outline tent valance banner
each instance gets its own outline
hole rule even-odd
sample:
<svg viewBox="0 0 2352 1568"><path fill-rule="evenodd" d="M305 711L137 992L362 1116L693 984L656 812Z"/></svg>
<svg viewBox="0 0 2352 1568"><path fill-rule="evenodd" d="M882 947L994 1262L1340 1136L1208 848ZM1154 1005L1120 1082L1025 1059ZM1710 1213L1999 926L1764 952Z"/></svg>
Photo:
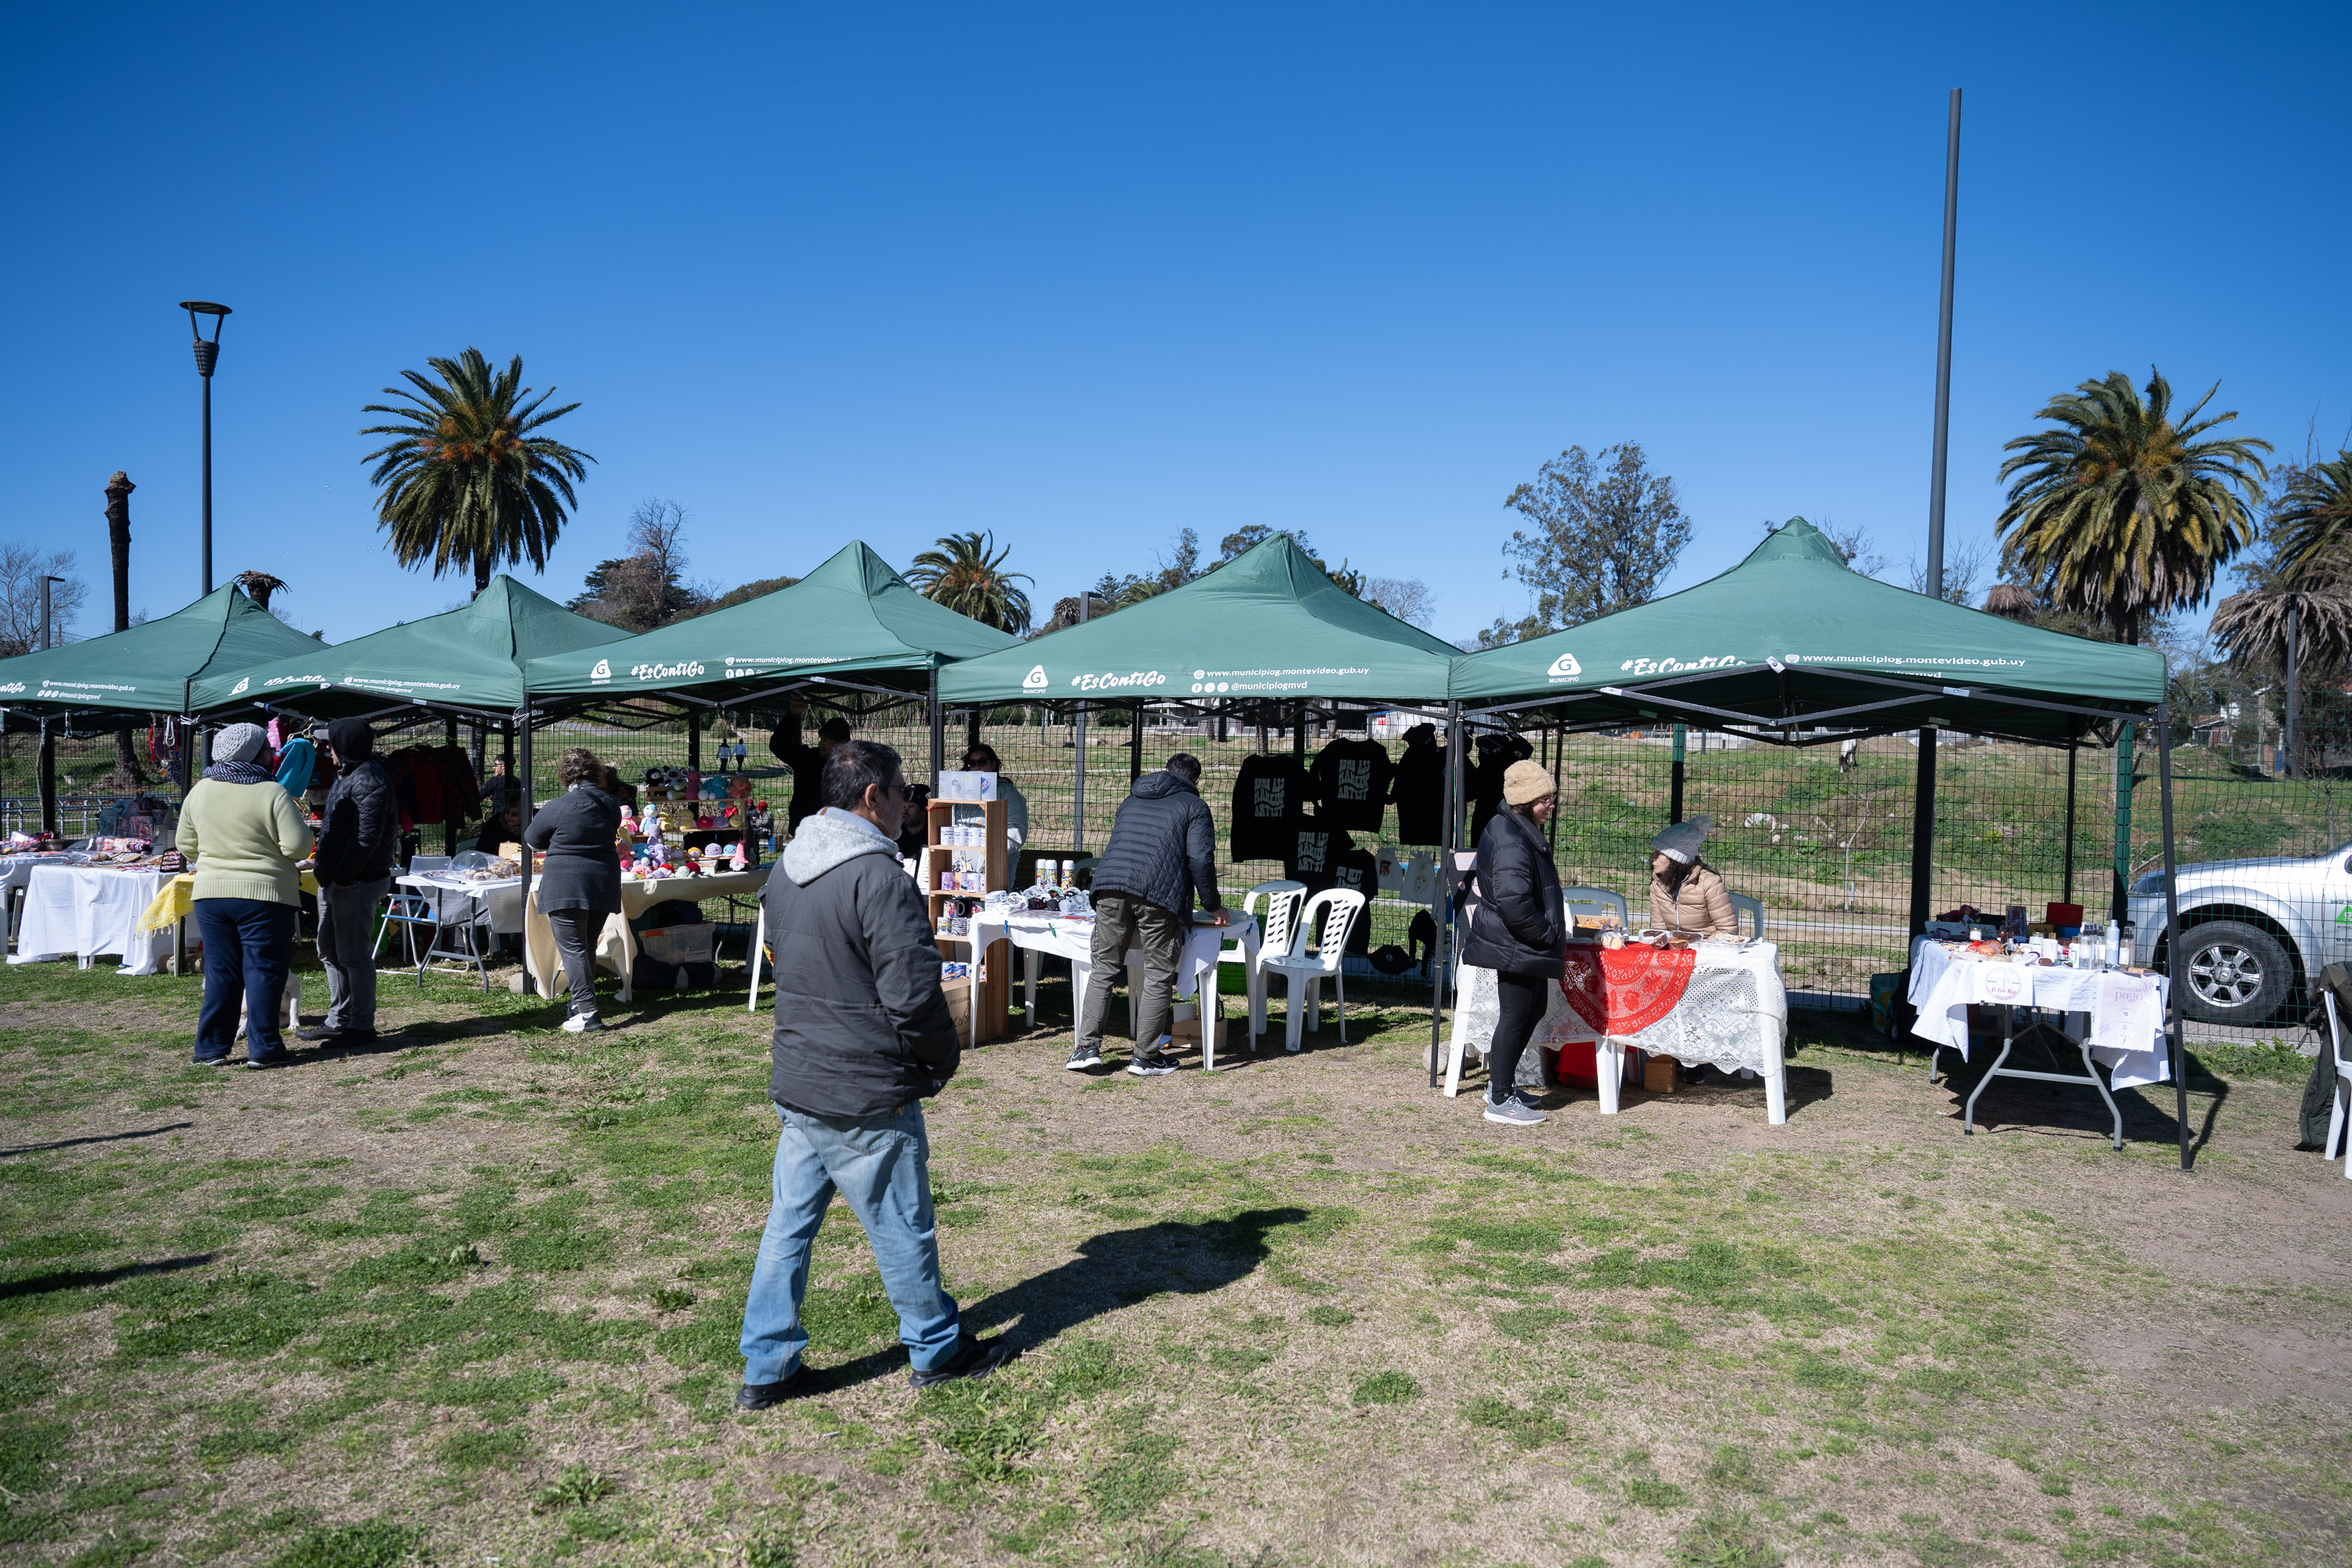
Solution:
<svg viewBox="0 0 2352 1568"><path fill-rule="evenodd" d="M1697 722L1836 727L1891 731L1923 725L2047 741L2079 735L2092 716L2033 708L2036 700L2130 717L2146 715L2165 695L2165 661L2156 649L2096 641L2033 627L1870 579L1852 571L1828 540L1804 519L1790 520L1734 568L1692 588L1559 632L1461 658L1453 668L1452 695L1461 701L1497 705L1566 702L1565 720L1688 718Z"/></svg>
<svg viewBox="0 0 2352 1568"><path fill-rule="evenodd" d="M1094 620L1037 637L1013 648L950 665L940 674L940 699L950 703L1143 700L1147 701L1297 700L1320 698L1407 701L1444 700L1455 647L1339 588L1286 534L1276 534L1202 578Z"/></svg>
<svg viewBox="0 0 2352 1568"><path fill-rule="evenodd" d="M816 674L858 673L866 683L926 690L931 670L945 663L1013 646L1016 638L924 598L862 542L853 542L798 582L745 603L660 627L593 657L542 658L532 662L528 676L533 696L634 696L684 689L712 700L747 696Z"/></svg>
<svg viewBox="0 0 2352 1568"><path fill-rule="evenodd" d="M192 689L215 672L230 671L295 653L317 653L325 646L276 619L232 582L173 614L128 629L0 661L0 708L8 710L12 727L18 717L110 710L181 714L192 711Z"/></svg>
<svg viewBox="0 0 2352 1568"><path fill-rule="evenodd" d="M376 711L404 703L494 713L510 712L524 701L523 666L535 657L587 649L626 640L626 632L576 614L500 574L468 605L382 630L330 648L304 641L306 652L210 676L194 686L194 711L266 706L321 719Z"/></svg>

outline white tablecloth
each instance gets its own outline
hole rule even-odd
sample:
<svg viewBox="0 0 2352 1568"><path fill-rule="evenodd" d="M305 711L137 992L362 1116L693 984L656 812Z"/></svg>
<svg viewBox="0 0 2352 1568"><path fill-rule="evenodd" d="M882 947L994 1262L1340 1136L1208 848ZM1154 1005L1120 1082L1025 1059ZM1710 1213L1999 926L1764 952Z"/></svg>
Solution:
<svg viewBox="0 0 2352 1568"><path fill-rule="evenodd" d="M1785 1122L1784 1042L1787 1016L1785 987L1778 970L1776 944L1759 941L1746 946L1705 942L1696 946L1694 969L1683 995L1664 1018L1631 1035L1601 1037L1573 1009L1558 983L1549 989L1547 1014L1535 1031L1517 1068L1518 1086L1542 1087L1541 1051L1576 1043L1594 1043L1602 1111L1615 1113L1624 1051L1636 1049L1693 1065L1706 1063L1727 1071L1746 1068L1766 1082L1769 1122L1777 1126ZM1456 1093L1465 1050L1486 1051L1498 1019L1495 971L1465 964L1460 966L1446 1093Z"/></svg>
<svg viewBox="0 0 2352 1568"><path fill-rule="evenodd" d="M487 882L471 882L436 871L396 878L396 885L431 899L436 918L445 924L460 924L487 916L489 929L495 933L514 934L523 931L523 896L520 876Z"/></svg>
<svg viewBox="0 0 2352 1568"><path fill-rule="evenodd" d="M170 952L171 933L167 931L142 936L135 931L141 917L175 873L140 868L110 868L48 862L30 868L16 952L9 957L10 963L43 962L73 955L87 968L95 956L121 955L121 974L156 973Z"/></svg>
<svg viewBox="0 0 2352 1568"><path fill-rule="evenodd" d="M1950 951L1931 938L1915 939L1907 998L1919 1013L1912 1033L1969 1057L1967 1009L1970 1004L2021 1005L2068 1015L2070 1035L2089 1040L2095 1060L2111 1068L2114 1087L2126 1088L2169 1081L2169 1055L2164 1029L2169 994L2169 977L2084 969L2020 965Z"/></svg>
<svg viewBox="0 0 2352 1568"><path fill-rule="evenodd" d="M1030 1005L1034 1009L1036 957L1048 953L1063 957L1072 964L1074 1016L1082 1018L1087 992L1091 983L1094 921L1035 912L991 917L984 912L972 917L972 953L977 960L997 941L1007 941L1029 953ZM1223 943L1237 941L1250 959L1252 1032L1263 1029L1263 988L1255 962L1262 938L1255 919L1237 915L1232 926L1192 926L1177 967L1174 994L1178 998L1198 995L1212 1004L1217 994L1216 971ZM1202 1007L1204 1064L1213 1068L1219 1017L1213 1005ZM1130 949L1126 961L1132 988L1141 956Z"/></svg>

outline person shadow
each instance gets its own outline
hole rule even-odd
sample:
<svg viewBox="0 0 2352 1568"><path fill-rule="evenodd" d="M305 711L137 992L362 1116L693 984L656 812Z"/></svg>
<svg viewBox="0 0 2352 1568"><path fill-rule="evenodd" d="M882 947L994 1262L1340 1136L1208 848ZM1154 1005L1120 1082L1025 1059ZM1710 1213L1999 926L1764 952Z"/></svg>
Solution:
<svg viewBox="0 0 2352 1568"><path fill-rule="evenodd" d="M1249 1210L1224 1219L1198 1222L1168 1221L1097 1235L1080 1245L1077 1258L962 1307L964 1330L976 1334L1002 1328L1013 1334L1024 1354L1104 1313L1161 1295L1207 1295L1245 1278L1270 1258L1284 1232L1313 1217L1306 1207L1286 1206ZM841 1389L878 1377L905 1363L904 1349L895 1346L814 1372L819 1391Z"/></svg>

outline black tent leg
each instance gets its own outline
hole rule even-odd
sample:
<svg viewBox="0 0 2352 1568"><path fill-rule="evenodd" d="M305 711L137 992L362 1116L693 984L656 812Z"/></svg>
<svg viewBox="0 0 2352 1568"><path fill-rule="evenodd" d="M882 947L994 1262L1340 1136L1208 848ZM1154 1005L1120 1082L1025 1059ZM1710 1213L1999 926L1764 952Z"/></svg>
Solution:
<svg viewBox="0 0 2352 1568"><path fill-rule="evenodd" d="M2064 818L2064 834L2062 902L2072 904L2074 900L2076 809L2077 749L2071 742L2067 749L2067 777Z"/></svg>
<svg viewBox="0 0 2352 1568"><path fill-rule="evenodd" d="M1433 972L1431 1046L1429 1056L1429 1088L1439 1088L1442 1032L1449 967L1449 925L1452 900L1452 878L1460 815L1457 773L1463 739L1458 701L1448 705L1448 745L1445 777L1445 818L1442 837L1438 882L1441 907L1434 912L1438 935L1432 945Z"/></svg>
<svg viewBox="0 0 2352 1568"><path fill-rule="evenodd" d="M526 919L525 945L528 959L530 896L532 885L531 857L527 837L534 812L533 753L530 710L527 706L518 712L516 728L520 739L519 776L520 812L520 838L523 844L522 873L525 891L524 900ZM525 994L538 994L540 982L529 973L527 962L525 978Z"/></svg>
<svg viewBox="0 0 2352 1568"><path fill-rule="evenodd" d="M2162 827L2169 999L2170 1067L2175 1085L2180 1168L2184 1172L2191 1171L2192 1162L2186 1089L2183 981L2185 943L2181 939L2179 919L2175 852L2168 705L2159 705L2157 712L2160 812Z"/></svg>
<svg viewBox="0 0 2352 1568"><path fill-rule="evenodd" d="M1923 934L1930 916L1937 730L1923 726L1918 732L1919 750L1915 785L1914 837L1909 914L1909 938L1915 940Z"/></svg>

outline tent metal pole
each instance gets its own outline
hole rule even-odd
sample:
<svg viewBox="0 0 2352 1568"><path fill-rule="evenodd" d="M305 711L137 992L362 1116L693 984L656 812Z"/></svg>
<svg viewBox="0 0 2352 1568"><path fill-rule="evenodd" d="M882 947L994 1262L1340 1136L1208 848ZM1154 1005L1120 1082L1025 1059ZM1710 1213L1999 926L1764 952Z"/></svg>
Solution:
<svg viewBox="0 0 2352 1568"><path fill-rule="evenodd" d="M1937 731L1923 726L1918 732L1919 744L1915 785L1914 837L1909 908L1909 937L1915 940L1925 933L1931 905Z"/></svg>
<svg viewBox="0 0 2352 1568"><path fill-rule="evenodd" d="M2131 874L2132 797L2135 785L2135 724L2126 721L2119 729L2116 752L2113 867L2113 886L2110 919L2119 924L2125 921L2127 910L2127 889Z"/></svg>
<svg viewBox="0 0 2352 1568"><path fill-rule="evenodd" d="M1142 771L1145 716L1143 704L1139 701L1133 705L1130 715L1129 748L1130 752L1130 784L1139 780Z"/></svg>
<svg viewBox="0 0 2352 1568"><path fill-rule="evenodd" d="M1567 731L1564 725L1555 722L1551 727L1551 772L1556 803L1559 793ZM1547 850L1556 858L1559 815L1557 806L1547 826Z"/></svg>
<svg viewBox="0 0 2352 1568"><path fill-rule="evenodd" d="M939 778L944 765L944 712L940 704L938 667L935 663L930 671L927 703L929 729L929 759L931 788L937 790Z"/></svg>
<svg viewBox="0 0 2352 1568"><path fill-rule="evenodd" d="M2183 1037L2185 942L2179 939L2179 931L2174 839L2169 704L2160 704L2157 712L2160 815L2162 826L2168 967L2170 983L2168 1030L2170 1067L2175 1087L2180 1167L2185 1173L2193 1168L2186 1093L2185 1047Z"/></svg>
<svg viewBox="0 0 2352 1568"><path fill-rule="evenodd" d="M2290 778L2300 776L2297 748L2299 734L2299 625L2300 594L2289 594L2286 597L2285 675L2286 688L2284 709L2284 746L2282 775Z"/></svg>
<svg viewBox="0 0 2352 1568"><path fill-rule="evenodd" d="M2067 750L2067 763L2062 901L2071 905L2074 901L2077 779L2077 750L2071 743Z"/></svg>
<svg viewBox="0 0 2352 1568"><path fill-rule="evenodd" d="M1684 723L1677 721L1673 725L1670 796L1670 824L1677 824L1684 820L1685 768L1686 729Z"/></svg>
<svg viewBox="0 0 2352 1568"><path fill-rule="evenodd" d="M58 832L58 803L55 742L47 716L43 716L40 721L37 752L37 785L43 835L54 837Z"/></svg>
<svg viewBox="0 0 2352 1568"><path fill-rule="evenodd" d="M444 852L454 857L457 850L461 813L470 803L460 803L454 800L445 800L443 829ZM457 746L457 722L455 717L444 717L444 743L452 750Z"/></svg>
<svg viewBox="0 0 2352 1568"><path fill-rule="evenodd" d="M533 757L531 711L527 703L517 714L517 727L520 736L520 833L527 836L534 814ZM530 851L525 837L522 867L526 911L530 908L532 884ZM538 984L525 965L525 994L539 994ZM526 934L525 948L528 955L529 942Z"/></svg>
<svg viewBox="0 0 2352 1568"><path fill-rule="evenodd" d="M1433 953L1433 969L1429 1083L1431 1089L1439 1088L1442 1026L1451 952L1454 944L1450 933L1454 900L1452 891L1460 810L1458 778L1462 753L1461 707L1457 701L1448 704L1447 723L1448 742L1444 791L1445 809L1437 885L1444 902L1436 920L1437 936Z"/></svg>
<svg viewBox="0 0 2352 1568"><path fill-rule="evenodd" d="M697 708L686 707L685 713L687 727L687 766L689 771L698 774L702 770L701 743L702 740L701 713Z"/></svg>

